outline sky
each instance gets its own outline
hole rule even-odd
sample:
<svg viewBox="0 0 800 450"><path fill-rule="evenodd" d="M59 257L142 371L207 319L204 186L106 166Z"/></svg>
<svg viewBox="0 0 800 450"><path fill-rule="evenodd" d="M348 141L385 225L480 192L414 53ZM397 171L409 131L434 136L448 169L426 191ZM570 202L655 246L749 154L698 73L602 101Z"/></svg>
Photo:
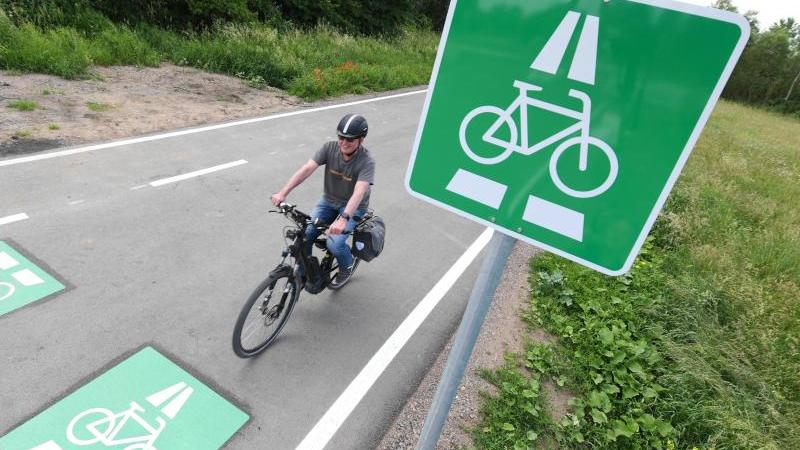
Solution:
<svg viewBox="0 0 800 450"><path fill-rule="evenodd" d="M758 11L759 27L762 31L767 29L781 18L793 17L800 22L800 0L732 0L732 3L738 8L740 13L743 14L749 10L753 10ZM713 0L678 0L685 2L704 6L708 6L713 3Z"/></svg>

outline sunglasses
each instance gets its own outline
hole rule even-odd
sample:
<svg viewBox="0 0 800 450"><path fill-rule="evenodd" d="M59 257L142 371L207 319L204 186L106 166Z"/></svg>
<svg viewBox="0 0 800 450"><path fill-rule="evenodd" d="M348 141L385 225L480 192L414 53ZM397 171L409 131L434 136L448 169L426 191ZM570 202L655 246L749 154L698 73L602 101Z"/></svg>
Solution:
<svg viewBox="0 0 800 450"><path fill-rule="evenodd" d="M359 138L355 137L349 137L339 136L339 140L344 140L348 142L349 143L353 142Z"/></svg>

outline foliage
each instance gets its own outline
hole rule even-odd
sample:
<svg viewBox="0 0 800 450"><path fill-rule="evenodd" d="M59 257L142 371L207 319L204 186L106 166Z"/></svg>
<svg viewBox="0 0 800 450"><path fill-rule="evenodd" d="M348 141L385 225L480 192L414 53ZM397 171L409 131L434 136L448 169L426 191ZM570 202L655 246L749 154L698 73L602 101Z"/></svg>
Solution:
<svg viewBox="0 0 800 450"><path fill-rule="evenodd" d="M757 12L749 10L745 15L751 24L751 36L723 94L727 98L770 107L780 111L800 114L800 25L794 18L786 18L769 27L766 31L760 32L758 27ZM739 12L730 0L717 0L715 7L735 12Z"/></svg>
<svg viewBox="0 0 800 450"><path fill-rule="evenodd" d="M554 439L561 448L624 448L777 449L800 448L800 307L797 303L800 294L800 211L791 206L800 193L797 175L800 171L800 121L726 102L719 104L635 265L627 276L609 278L548 254L531 261L531 304L524 317L531 326L545 328L559 339L555 344L527 344L523 353L508 358L517 364L489 375L490 381L500 377L518 390L532 379L564 386L574 397L567 416L513 422L520 411L504 411L499 401L514 390L504 386L483 405L483 421L474 432L478 448L511 448L493 444L503 437L502 424L508 422L522 435L529 433Z"/></svg>
<svg viewBox="0 0 800 450"><path fill-rule="evenodd" d="M7 103L8 108L16 109L20 111L33 111L38 108L40 108L38 104L32 101L24 100L18 100Z"/></svg>
<svg viewBox="0 0 800 450"><path fill-rule="evenodd" d="M174 29L206 29L219 22L242 23L260 21L279 28L287 23L306 29L324 24L346 33L372 35L393 35L406 26L425 24L439 26L443 24L448 2L441 0L396 0L389 2L377 2L368 0L124 0L0 0L0 9L5 9L16 23L29 22L41 27L70 26L82 31L95 29L110 18L113 22L131 25L147 24Z"/></svg>
<svg viewBox="0 0 800 450"><path fill-rule="evenodd" d="M219 23L204 31L179 33L148 25L120 25L110 22L107 27L92 27L90 32L67 27L42 28L27 22L17 25L0 11L0 68L56 74L67 78L88 77L91 64L104 65L128 64L142 66L156 66L164 61L237 76L256 87L272 86L288 90L295 95L311 99L350 93L362 93L422 84L428 81L438 39L434 32L412 27L403 28L395 36L382 38L346 35L329 26L319 26L311 30L279 29L260 23L241 24Z"/></svg>

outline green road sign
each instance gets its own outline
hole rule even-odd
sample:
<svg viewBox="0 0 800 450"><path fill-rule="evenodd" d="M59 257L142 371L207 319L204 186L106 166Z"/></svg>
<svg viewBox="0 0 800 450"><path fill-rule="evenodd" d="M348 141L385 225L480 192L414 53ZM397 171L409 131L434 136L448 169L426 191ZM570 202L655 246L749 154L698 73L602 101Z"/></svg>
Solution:
<svg viewBox="0 0 800 450"><path fill-rule="evenodd" d="M152 348L146 347L14 430L0 440L0 450L52 450L120 448L150 450L219 449L250 417Z"/></svg>
<svg viewBox="0 0 800 450"><path fill-rule="evenodd" d="M4 241L0 241L0 316L62 290L66 287L43 270L34 264Z"/></svg>
<svg viewBox="0 0 800 450"><path fill-rule="evenodd" d="M511 0L452 1L406 180L411 194L607 274L618 275L629 269L709 116L749 36L749 25L743 17L732 13L665 0Z"/></svg>

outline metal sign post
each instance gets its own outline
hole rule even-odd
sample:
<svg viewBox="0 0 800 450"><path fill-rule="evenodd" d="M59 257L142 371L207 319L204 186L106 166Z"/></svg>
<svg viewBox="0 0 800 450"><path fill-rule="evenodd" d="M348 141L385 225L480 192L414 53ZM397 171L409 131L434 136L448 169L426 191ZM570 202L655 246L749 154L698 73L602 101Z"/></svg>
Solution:
<svg viewBox="0 0 800 450"><path fill-rule="evenodd" d="M425 421L417 450L432 450L436 445L481 328L515 241L515 239L502 233L494 233L488 245L487 250L461 322L457 331L455 340L447 361L430 409Z"/></svg>

